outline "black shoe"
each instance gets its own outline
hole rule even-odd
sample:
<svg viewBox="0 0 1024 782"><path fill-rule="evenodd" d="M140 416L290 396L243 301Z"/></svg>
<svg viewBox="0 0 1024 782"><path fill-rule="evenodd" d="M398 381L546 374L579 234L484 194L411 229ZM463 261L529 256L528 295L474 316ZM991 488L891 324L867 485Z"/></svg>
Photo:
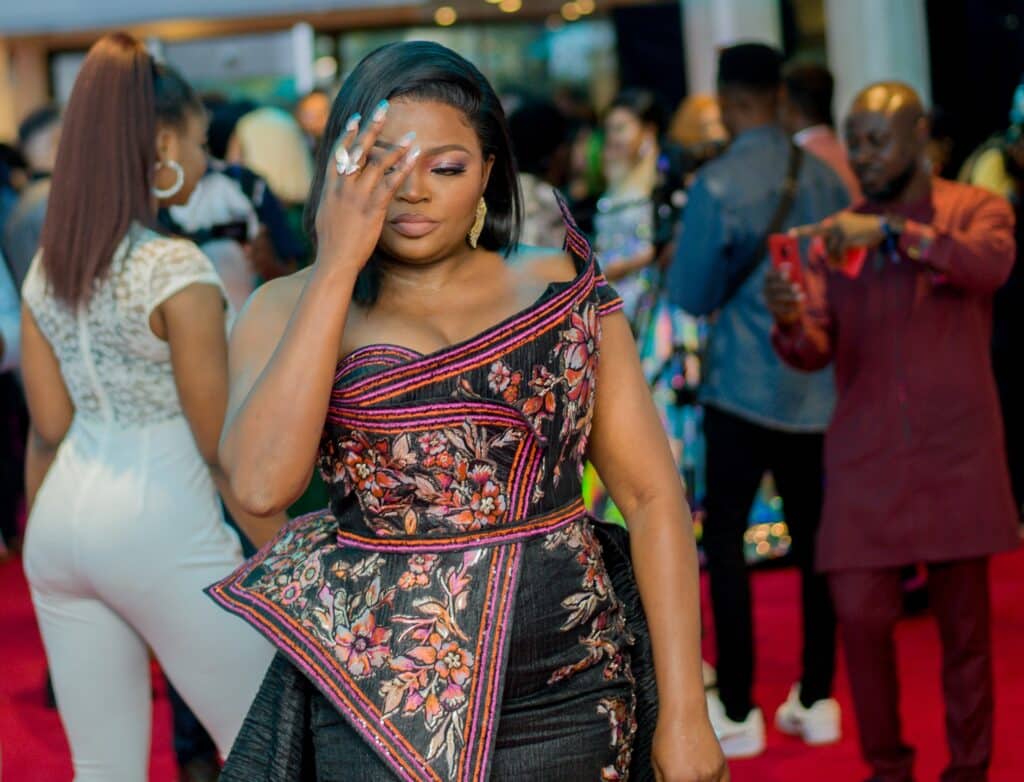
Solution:
<svg viewBox="0 0 1024 782"><path fill-rule="evenodd" d="M55 692L53 686L52 679L48 669L45 685L44 700L46 708L51 709L56 709L57 706Z"/></svg>
<svg viewBox="0 0 1024 782"><path fill-rule="evenodd" d="M929 594L927 584L921 586L916 585L910 588L906 588L902 595L903 609L903 615L907 617L921 616L928 613L929 609Z"/></svg>

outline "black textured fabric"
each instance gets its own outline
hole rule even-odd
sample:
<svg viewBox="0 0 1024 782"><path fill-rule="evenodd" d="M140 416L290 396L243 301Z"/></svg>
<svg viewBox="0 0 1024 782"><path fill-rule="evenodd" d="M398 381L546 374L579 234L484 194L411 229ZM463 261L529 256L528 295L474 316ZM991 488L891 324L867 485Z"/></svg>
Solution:
<svg viewBox="0 0 1024 782"><path fill-rule="evenodd" d="M305 677L282 655L278 654L272 662L221 774L221 782L305 782L316 779L310 740L310 699L314 689Z"/></svg>
<svg viewBox="0 0 1024 782"><path fill-rule="evenodd" d="M637 726L630 769L630 781L635 782L653 782L654 776L651 753L658 712L658 704L652 645L648 626L632 567L628 532L621 526L605 523L595 523L594 528L603 550L603 558L614 589L625 610L628 629L634 638L631 655L636 701L635 717Z"/></svg>

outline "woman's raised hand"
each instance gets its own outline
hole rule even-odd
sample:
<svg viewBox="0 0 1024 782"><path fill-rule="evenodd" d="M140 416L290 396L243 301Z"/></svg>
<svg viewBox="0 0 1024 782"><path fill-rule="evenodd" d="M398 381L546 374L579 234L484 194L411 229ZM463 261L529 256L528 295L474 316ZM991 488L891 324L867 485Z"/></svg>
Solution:
<svg viewBox="0 0 1024 782"><path fill-rule="evenodd" d="M388 101L381 101L374 111L367 126L360 132L361 118L358 114L349 119L331 157L315 222L317 241L317 261L325 266L346 268L357 273L370 258L380 237L389 203L415 165L420 153L419 147L413 146L414 134L408 134L381 155L370 156L385 121L388 109Z"/></svg>

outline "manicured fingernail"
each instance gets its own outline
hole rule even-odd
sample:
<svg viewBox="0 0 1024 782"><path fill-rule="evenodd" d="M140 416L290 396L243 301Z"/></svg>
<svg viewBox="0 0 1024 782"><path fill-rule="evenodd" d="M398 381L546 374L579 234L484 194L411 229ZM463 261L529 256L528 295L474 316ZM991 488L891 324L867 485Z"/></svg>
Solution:
<svg viewBox="0 0 1024 782"><path fill-rule="evenodd" d="M355 113L350 117L345 126L345 133L351 132L357 129L362 118L360 113Z"/></svg>
<svg viewBox="0 0 1024 782"><path fill-rule="evenodd" d="M377 106L374 111L371 118L373 122L379 122L383 120L387 113L389 106L388 100L382 100Z"/></svg>
<svg viewBox="0 0 1024 782"><path fill-rule="evenodd" d="M350 152L349 156L352 165L360 165L363 152L361 145L355 145Z"/></svg>
<svg viewBox="0 0 1024 782"><path fill-rule="evenodd" d="M416 131L412 131L402 136L398 143L399 147L409 147L412 143L416 137Z"/></svg>
<svg viewBox="0 0 1024 782"><path fill-rule="evenodd" d="M415 160L419 157L421 153L421 148L418 146L414 146L407 154L407 158L411 161Z"/></svg>

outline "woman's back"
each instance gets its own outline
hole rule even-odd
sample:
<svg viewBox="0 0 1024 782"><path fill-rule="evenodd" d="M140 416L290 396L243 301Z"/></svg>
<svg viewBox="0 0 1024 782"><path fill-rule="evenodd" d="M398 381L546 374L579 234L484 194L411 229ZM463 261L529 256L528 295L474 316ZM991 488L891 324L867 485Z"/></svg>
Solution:
<svg viewBox="0 0 1024 782"><path fill-rule="evenodd" d="M170 347L151 329L150 316L159 305L192 283L222 285L213 265L192 242L164 237L150 230L135 225L118 246L108 273L95 284L91 298L75 310L49 293L41 254L37 255L24 283L23 298L59 361L77 416L123 428L162 423L182 414L171 363Z"/></svg>

